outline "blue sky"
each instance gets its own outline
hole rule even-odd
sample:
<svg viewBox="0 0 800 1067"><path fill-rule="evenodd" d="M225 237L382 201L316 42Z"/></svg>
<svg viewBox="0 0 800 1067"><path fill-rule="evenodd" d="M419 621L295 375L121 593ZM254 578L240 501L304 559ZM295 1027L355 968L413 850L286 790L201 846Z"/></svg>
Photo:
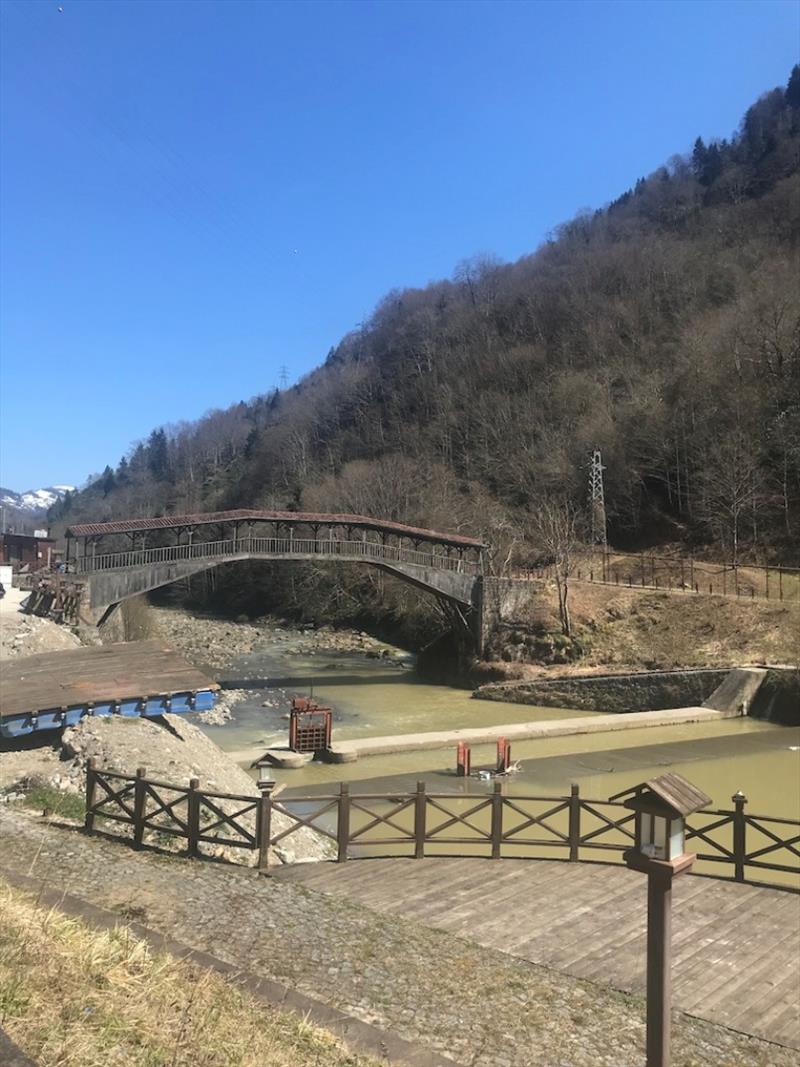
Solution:
<svg viewBox="0 0 800 1067"><path fill-rule="evenodd" d="M80 483L158 425L191 418L275 387L284 364L292 381L319 363L342 335L365 318L385 291L448 276L461 258L485 251L510 260L534 249L548 231L583 207L601 205L701 136L728 136L758 93L785 82L798 53L799 6L791 2L321 3L6 0L2 3L0 245L0 485L19 490L54 483Z"/></svg>

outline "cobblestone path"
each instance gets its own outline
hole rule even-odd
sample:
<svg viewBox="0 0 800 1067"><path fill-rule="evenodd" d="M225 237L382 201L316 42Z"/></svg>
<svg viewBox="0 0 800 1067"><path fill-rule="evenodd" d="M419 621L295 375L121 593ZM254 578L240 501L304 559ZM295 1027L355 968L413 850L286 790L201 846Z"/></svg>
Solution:
<svg viewBox="0 0 800 1067"><path fill-rule="evenodd" d="M486 1067L642 1067L644 1040L643 1002L597 984L573 978L421 925L406 918L377 913L357 904L276 879L262 879L249 870L134 851L126 844L95 838L9 810L0 813L0 864L147 925L240 968L282 982L355 1017L435 1049L463 1065ZM675 1014L673 1067L796 1067L797 1053L684 1015Z"/></svg>

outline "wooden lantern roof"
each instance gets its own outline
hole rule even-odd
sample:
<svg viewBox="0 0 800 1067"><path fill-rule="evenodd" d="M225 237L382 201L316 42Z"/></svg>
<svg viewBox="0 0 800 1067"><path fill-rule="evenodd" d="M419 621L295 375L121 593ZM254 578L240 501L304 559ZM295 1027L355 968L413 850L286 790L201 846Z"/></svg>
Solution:
<svg viewBox="0 0 800 1067"><path fill-rule="evenodd" d="M711 798L680 775L673 773L669 773L649 780L642 784L616 795L617 798L630 793L634 794L624 801L624 806L633 810L647 812L659 815L686 817L711 803Z"/></svg>

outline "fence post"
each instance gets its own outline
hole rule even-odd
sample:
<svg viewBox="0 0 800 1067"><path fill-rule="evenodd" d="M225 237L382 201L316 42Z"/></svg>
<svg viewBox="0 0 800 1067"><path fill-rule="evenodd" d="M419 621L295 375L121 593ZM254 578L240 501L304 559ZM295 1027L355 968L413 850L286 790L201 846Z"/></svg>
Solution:
<svg viewBox="0 0 800 1067"><path fill-rule="evenodd" d="M783 569L780 565L778 568L779 596L779 600L783 601Z"/></svg>
<svg viewBox="0 0 800 1067"><path fill-rule="evenodd" d="M187 795L187 827L188 839L187 850L189 858L196 858L199 854L200 812L199 778L191 778L189 784L189 791Z"/></svg>
<svg viewBox="0 0 800 1067"><path fill-rule="evenodd" d="M766 590L765 595L768 600L769 598L769 567L765 565L765 584Z"/></svg>
<svg viewBox="0 0 800 1067"><path fill-rule="evenodd" d="M136 771L134 794L134 847L138 848L142 845L144 833L144 823L146 800L146 785L145 780L146 772L146 768L140 766Z"/></svg>
<svg viewBox="0 0 800 1067"><path fill-rule="evenodd" d="M573 862L577 861L579 857L580 829L580 821L581 803L579 795L579 785L574 783L571 786L571 792L569 804L569 860Z"/></svg>
<svg viewBox="0 0 800 1067"><path fill-rule="evenodd" d="M347 849L349 840L350 822L350 804L349 785L341 782L338 803L337 834L338 851L337 856L337 862L344 862L347 858Z"/></svg>
<svg viewBox="0 0 800 1067"><path fill-rule="evenodd" d="M740 790L731 798L735 806L733 821L733 847L735 870L734 876L736 881L740 882L744 881L744 873L746 850L745 837L746 833L745 806L747 802L747 798Z"/></svg>
<svg viewBox="0 0 800 1067"><path fill-rule="evenodd" d="M426 797L425 792L426 788L424 780L417 782L414 804L414 833L415 847L414 858L419 859L424 857L424 848L426 828Z"/></svg>
<svg viewBox="0 0 800 1067"><path fill-rule="evenodd" d="M85 813L84 828L87 833L93 832L94 818L94 813L93 809L96 797L96 761L94 757L88 759L86 767L86 780Z"/></svg>
<svg viewBox="0 0 800 1067"><path fill-rule="evenodd" d="M502 783L497 780L494 784L493 794L491 796L491 859L499 859L501 854L503 808Z"/></svg>
<svg viewBox="0 0 800 1067"><path fill-rule="evenodd" d="M274 780L267 778L259 778L257 785L260 791L259 805L257 811L257 823L256 834L259 852L258 863L258 873L267 877L270 872L269 850L271 842L272 793L275 786Z"/></svg>

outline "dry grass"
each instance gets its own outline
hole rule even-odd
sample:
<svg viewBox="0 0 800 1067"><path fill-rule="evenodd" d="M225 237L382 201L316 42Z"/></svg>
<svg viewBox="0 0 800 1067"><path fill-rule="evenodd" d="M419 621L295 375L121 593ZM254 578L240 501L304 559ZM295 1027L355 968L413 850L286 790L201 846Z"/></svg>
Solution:
<svg viewBox="0 0 800 1067"><path fill-rule="evenodd" d="M787 602L776 602L625 588L575 581L569 587L574 631L587 653L570 665L501 664L497 667L509 677L532 677L544 674L596 673L608 670L632 670L743 665L750 663L794 664L800 661L800 605ZM541 583L539 600L528 606L522 624L539 621L547 615L549 628L556 629L556 593L552 582Z"/></svg>
<svg viewBox="0 0 800 1067"><path fill-rule="evenodd" d="M335 1037L292 1014L269 1009L215 973L152 950L122 927L110 932L97 932L78 921L41 906L33 897L0 883L0 1026L42 1067L257 1067L377 1067L377 1061L349 1054Z"/></svg>
<svg viewBox="0 0 800 1067"><path fill-rule="evenodd" d="M800 612L797 605L732 600L727 598L674 593L636 593L607 591L605 596L598 595L598 587L576 585L573 604L576 619L588 635L590 647L587 663L609 665L640 665L651 669L679 667L743 664L755 662L792 663L797 661Z"/></svg>

